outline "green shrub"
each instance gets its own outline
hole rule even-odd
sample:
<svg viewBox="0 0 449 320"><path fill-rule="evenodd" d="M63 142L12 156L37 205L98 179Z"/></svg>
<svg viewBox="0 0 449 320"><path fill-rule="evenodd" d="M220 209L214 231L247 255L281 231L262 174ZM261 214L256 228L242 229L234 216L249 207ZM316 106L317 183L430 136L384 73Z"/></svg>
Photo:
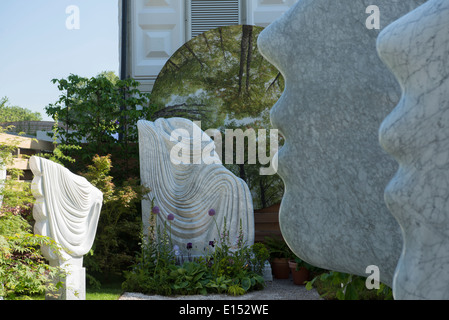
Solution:
<svg viewBox="0 0 449 320"><path fill-rule="evenodd" d="M253 267L254 271L259 274L262 274L264 270L265 264L265 263L269 258L270 256L269 251L263 243L256 243L252 245L251 250L252 254L250 262Z"/></svg>
<svg viewBox="0 0 449 320"><path fill-rule="evenodd" d="M84 261L91 284L100 285L95 280L100 274L102 278L107 278L115 276L122 276L122 270L127 269L135 262L135 252L139 250L140 235L142 226L140 210L141 200L149 190L139 185L138 179L129 179L120 186L116 186L113 182L113 177L109 175L112 164L109 156L100 156L96 155L92 160L92 164L87 167L87 172L82 175L103 193L103 203L97 229L95 240L90 254L86 255Z"/></svg>
<svg viewBox="0 0 449 320"><path fill-rule="evenodd" d="M271 261L276 258L281 258L294 259L295 257L294 253L292 252L290 248L282 237L274 236L270 237L265 237L264 241L268 249L269 255L269 257Z"/></svg>
<svg viewBox="0 0 449 320"><path fill-rule="evenodd" d="M378 290L371 290L367 289L365 283L366 279L365 277L333 271L327 271L318 275L306 284L306 288L309 290L313 287L317 288L317 290L323 298L331 300L391 300L393 297L391 288L381 282Z"/></svg>
<svg viewBox="0 0 449 320"><path fill-rule="evenodd" d="M37 294L42 294L47 290L56 292L56 285L49 280L62 275L59 268L49 266L40 252L39 248L43 245L50 247L57 251L57 244L50 238L30 233L30 226L26 220L16 212L21 212L15 208L8 208L3 205L0 216L0 295L8 300L18 298L22 298Z"/></svg>

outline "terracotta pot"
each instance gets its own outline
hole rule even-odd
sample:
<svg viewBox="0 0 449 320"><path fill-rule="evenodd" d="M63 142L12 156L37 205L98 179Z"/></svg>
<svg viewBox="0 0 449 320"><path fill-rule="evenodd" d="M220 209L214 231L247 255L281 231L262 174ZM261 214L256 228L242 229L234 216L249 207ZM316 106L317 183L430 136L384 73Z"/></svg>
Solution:
<svg viewBox="0 0 449 320"><path fill-rule="evenodd" d="M278 279L287 279L289 278L290 270L288 262L288 259L284 258L274 258L272 262L271 263L273 276Z"/></svg>
<svg viewBox="0 0 449 320"><path fill-rule="evenodd" d="M297 265L297 263L293 260L289 260L289 263L288 261L289 266L292 271L296 269Z"/></svg>
<svg viewBox="0 0 449 320"><path fill-rule="evenodd" d="M299 270L296 270L296 268L291 270L292 272L292 276L294 284L299 285L304 285L304 282L309 280L309 270L304 267L300 267Z"/></svg>
<svg viewBox="0 0 449 320"><path fill-rule="evenodd" d="M309 280L309 270L304 267L300 267L299 270L296 270L297 266L297 263L293 260L289 260L289 266L291 271L294 284L300 285L304 285L305 281Z"/></svg>

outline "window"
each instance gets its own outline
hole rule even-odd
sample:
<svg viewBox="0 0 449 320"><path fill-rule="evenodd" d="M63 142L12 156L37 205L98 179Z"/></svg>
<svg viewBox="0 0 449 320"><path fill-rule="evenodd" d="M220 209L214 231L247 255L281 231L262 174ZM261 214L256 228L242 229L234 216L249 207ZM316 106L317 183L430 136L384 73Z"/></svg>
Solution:
<svg viewBox="0 0 449 320"><path fill-rule="evenodd" d="M235 25L240 24L242 20L241 18L240 1L236 0L187 0L187 17L186 21L187 39L190 39L208 30L223 26Z"/></svg>

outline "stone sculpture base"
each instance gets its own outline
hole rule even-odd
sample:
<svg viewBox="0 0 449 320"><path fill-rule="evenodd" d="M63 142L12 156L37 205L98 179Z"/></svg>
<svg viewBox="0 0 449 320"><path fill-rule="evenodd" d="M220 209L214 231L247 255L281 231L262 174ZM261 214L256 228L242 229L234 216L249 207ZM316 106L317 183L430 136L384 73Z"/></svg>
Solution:
<svg viewBox="0 0 449 320"><path fill-rule="evenodd" d="M55 292L50 291L46 293L46 300L86 300L86 287L85 283L86 275L86 269L82 267L70 265L63 268L67 271L65 273L65 277L59 277L54 280L54 284L62 283L62 287Z"/></svg>
<svg viewBox="0 0 449 320"><path fill-rule="evenodd" d="M263 277L265 281L273 281L272 269L270 264L267 259L267 261L265 263L263 273Z"/></svg>

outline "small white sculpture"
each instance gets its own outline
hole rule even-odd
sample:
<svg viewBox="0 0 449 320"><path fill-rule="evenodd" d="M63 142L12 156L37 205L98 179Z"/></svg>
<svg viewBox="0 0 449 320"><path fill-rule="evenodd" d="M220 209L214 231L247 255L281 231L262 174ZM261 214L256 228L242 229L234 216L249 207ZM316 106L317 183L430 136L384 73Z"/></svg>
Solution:
<svg viewBox="0 0 449 320"><path fill-rule="evenodd" d="M377 47L380 56L400 82L403 94L401 100L394 110L386 117L380 128L380 142L384 149L394 157L399 164L399 169L385 190L385 200L388 207L400 224L404 240L404 247L393 279L393 292L395 299L449 299L449 277L447 270L449 263L449 75L449 2L445 0L431 0L389 26L379 35Z"/></svg>
<svg viewBox="0 0 449 320"><path fill-rule="evenodd" d="M233 174L222 165L219 158L214 151L214 142L192 121L182 118L172 118L170 119L158 119L154 122L146 121L138 121L141 177L141 183L151 189L150 197L158 208L158 216L157 225L164 225L169 214L172 220L168 221L173 243L181 249L189 247L189 253L194 256L205 254L204 249L208 247L210 241L218 241L223 228L225 218L231 242L236 242L241 227L246 245L254 244L254 213L251 195L248 187L244 181ZM149 218L152 210L150 201L142 201L144 229L146 235L149 224ZM216 214L211 217L209 209L214 209ZM180 158L178 152L183 150L184 154ZM191 151L186 154L186 150Z"/></svg>
<svg viewBox="0 0 449 320"><path fill-rule="evenodd" d="M50 237L60 246L59 254L44 246L42 250L44 256L49 260L51 265L63 267L66 271L65 287L61 293L60 299L69 300L85 300L85 270L83 266L83 256L91 249L95 236L103 199L101 191L94 187L83 177L74 174L59 164L43 158L32 156L29 161L34 177L31 188L36 200L33 210L33 216L36 221L34 228L34 233Z"/></svg>

